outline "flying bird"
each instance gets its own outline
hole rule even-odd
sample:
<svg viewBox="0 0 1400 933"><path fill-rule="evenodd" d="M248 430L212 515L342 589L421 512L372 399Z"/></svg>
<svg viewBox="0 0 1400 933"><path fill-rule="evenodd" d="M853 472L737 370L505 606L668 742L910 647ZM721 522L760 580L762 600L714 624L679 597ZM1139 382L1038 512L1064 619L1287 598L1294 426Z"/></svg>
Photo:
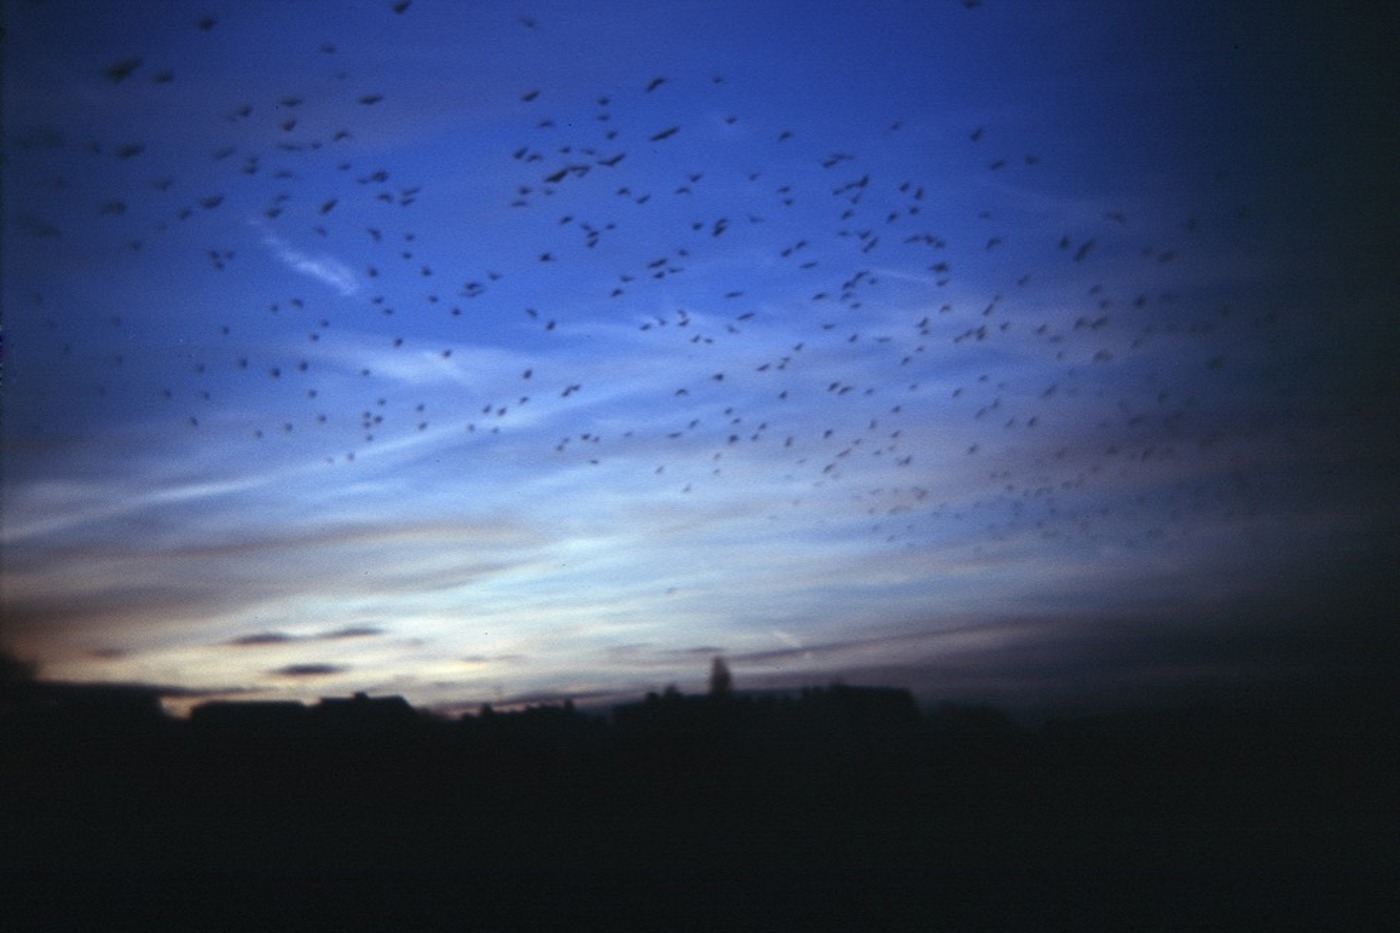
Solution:
<svg viewBox="0 0 1400 933"><path fill-rule="evenodd" d="M113 83L119 83L128 77L138 68L142 65L143 61L140 57L132 57L115 62L104 69L104 74Z"/></svg>

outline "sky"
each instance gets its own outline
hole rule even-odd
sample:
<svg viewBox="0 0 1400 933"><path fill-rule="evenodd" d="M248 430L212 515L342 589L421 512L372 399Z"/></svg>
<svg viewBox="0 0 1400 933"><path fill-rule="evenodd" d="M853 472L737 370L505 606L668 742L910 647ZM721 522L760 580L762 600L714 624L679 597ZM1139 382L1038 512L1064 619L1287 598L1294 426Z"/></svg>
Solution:
<svg viewBox="0 0 1400 933"><path fill-rule="evenodd" d="M921 697L1035 705L1084 697L1127 699L1367 676L1395 659L1398 387L1395 15L1311 4L1180 2L480 2L5 2L3 118L3 647L55 679L160 684L176 707L211 698L303 699L368 691L451 712L486 703L611 702L668 686L702 691L712 656L724 655L740 689L840 682L907 686Z"/></svg>

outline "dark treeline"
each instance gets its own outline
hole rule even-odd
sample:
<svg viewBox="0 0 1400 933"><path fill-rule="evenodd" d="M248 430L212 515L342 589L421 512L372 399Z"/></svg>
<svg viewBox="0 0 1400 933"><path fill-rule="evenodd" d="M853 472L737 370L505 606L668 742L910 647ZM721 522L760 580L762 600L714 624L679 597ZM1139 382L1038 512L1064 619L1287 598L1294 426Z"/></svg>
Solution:
<svg viewBox="0 0 1400 933"><path fill-rule="evenodd" d="M156 693L141 688L12 681L2 700L5 911L23 927L106 922L124 913L166 920L220 902L242 923L291 923L309 928L538 928L548 926L675 929L717 924L754 929L1193 928L1227 922L1294 930L1381 917L1396 907L1399 750L1395 708L1368 698L1279 706L1189 707L1053 719L1029 728L992 707L947 705L923 712L904 689L833 686L782 694L737 694L722 677L707 695L656 694L601 715L565 704L446 718L419 711L398 697L329 698L315 704L211 702L184 720L163 716Z"/></svg>

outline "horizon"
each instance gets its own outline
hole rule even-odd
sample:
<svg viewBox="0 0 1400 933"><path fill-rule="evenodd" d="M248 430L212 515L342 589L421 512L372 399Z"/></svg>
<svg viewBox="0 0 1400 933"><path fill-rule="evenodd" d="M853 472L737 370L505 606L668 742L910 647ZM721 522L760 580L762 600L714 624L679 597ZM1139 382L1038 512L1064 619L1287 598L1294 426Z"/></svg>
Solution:
<svg viewBox="0 0 1400 933"><path fill-rule="evenodd" d="M146 684L192 696L275 700L392 693L423 709L623 697L702 683L709 658L723 655L741 686L777 690L836 681L904 686L922 703L966 700L1017 710L1143 704L1383 683L1400 657L1400 503L1395 465L1400 462L1400 282L1396 271L1392 24L1288 2L1266 17L1212 3L725 3L343 3L333 13L272 2L207 8L5 0L0 546L0 647L59 681Z"/></svg>

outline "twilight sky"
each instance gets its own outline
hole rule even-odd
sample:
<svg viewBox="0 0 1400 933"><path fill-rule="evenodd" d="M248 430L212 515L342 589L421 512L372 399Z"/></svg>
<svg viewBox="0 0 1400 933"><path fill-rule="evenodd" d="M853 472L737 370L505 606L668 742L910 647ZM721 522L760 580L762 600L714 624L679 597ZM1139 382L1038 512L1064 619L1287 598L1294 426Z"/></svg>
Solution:
<svg viewBox="0 0 1400 933"><path fill-rule="evenodd" d="M942 2L113 2L6 0L4 50L3 645L55 678L156 683L204 697L305 698L367 690L430 705L627 696L673 683L701 690L711 655L725 654L741 687L846 681L911 686L921 695L1029 703L1081 694L1122 697L1378 668L1394 645L1398 332L1393 19L1277 3Z"/></svg>

